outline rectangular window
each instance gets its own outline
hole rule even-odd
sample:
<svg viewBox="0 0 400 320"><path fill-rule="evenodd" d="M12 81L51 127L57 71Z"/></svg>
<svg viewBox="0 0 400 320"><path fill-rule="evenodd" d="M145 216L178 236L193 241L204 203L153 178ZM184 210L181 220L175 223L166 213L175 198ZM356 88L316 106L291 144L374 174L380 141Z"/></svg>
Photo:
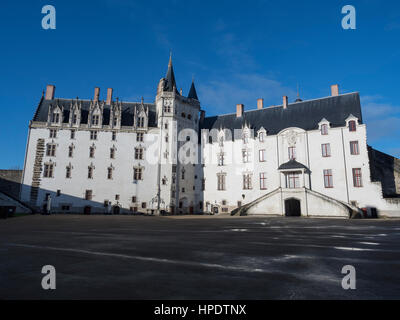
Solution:
<svg viewBox="0 0 400 320"><path fill-rule="evenodd" d="M112 141L116 141L116 132L112 132Z"/></svg>
<svg viewBox="0 0 400 320"><path fill-rule="evenodd" d="M86 190L85 195L85 200L92 200L92 190Z"/></svg>
<svg viewBox="0 0 400 320"><path fill-rule="evenodd" d="M70 139L75 139L75 130L71 130L70 135Z"/></svg>
<svg viewBox="0 0 400 320"><path fill-rule="evenodd" d="M115 150L116 149L112 148L110 150L110 159L115 159Z"/></svg>
<svg viewBox="0 0 400 320"><path fill-rule="evenodd" d="M252 175L250 174L244 174L243 177L243 189L246 190L251 190L252 188Z"/></svg>
<svg viewBox="0 0 400 320"><path fill-rule="evenodd" d="M356 130L356 121L352 120L353 121L349 121L349 131L351 132L355 132Z"/></svg>
<svg viewBox="0 0 400 320"><path fill-rule="evenodd" d="M321 134L324 135L328 135L328 126L327 124L323 124L322 126L321 124Z"/></svg>
<svg viewBox="0 0 400 320"><path fill-rule="evenodd" d="M267 188L267 182L266 173L260 173L260 190L266 190Z"/></svg>
<svg viewBox="0 0 400 320"><path fill-rule="evenodd" d="M259 135L259 142L264 142L264 132L260 132Z"/></svg>
<svg viewBox="0 0 400 320"><path fill-rule="evenodd" d="M56 145L54 144L47 144L46 156L53 157L55 156L56 152Z"/></svg>
<svg viewBox="0 0 400 320"><path fill-rule="evenodd" d="M359 155L359 145L358 141L351 141L350 143L350 147L351 155Z"/></svg>
<svg viewBox="0 0 400 320"><path fill-rule="evenodd" d="M113 178L113 168L108 168L107 171L107 178L108 180L112 180Z"/></svg>
<svg viewBox="0 0 400 320"><path fill-rule="evenodd" d="M138 160L143 160L143 149L141 148L135 148L135 159Z"/></svg>
<svg viewBox="0 0 400 320"><path fill-rule="evenodd" d="M57 136L57 130L53 129L50 129L49 133L49 137L52 138L56 138Z"/></svg>
<svg viewBox="0 0 400 320"><path fill-rule="evenodd" d="M296 147L290 147L289 146L288 151L289 160L296 160Z"/></svg>
<svg viewBox="0 0 400 320"><path fill-rule="evenodd" d="M76 125L77 123L77 115L75 112L73 115L72 124Z"/></svg>
<svg viewBox="0 0 400 320"><path fill-rule="evenodd" d="M322 156L325 157L330 157L331 155L331 149L330 144L323 144L321 145L322 151Z"/></svg>
<svg viewBox="0 0 400 320"><path fill-rule="evenodd" d="M90 140L97 140L97 131L90 131Z"/></svg>
<svg viewBox="0 0 400 320"><path fill-rule="evenodd" d="M351 171L353 171L353 181L354 187L356 187L358 188L363 186L362 181L362 173L360 168L355 168Z"/></svg>
<svg viewBox="0 0 400 320"><path fill-rule="evenodd" d="M266 155L265 157L266 151L264 150L259 150L259 161L261 162L265 162L266 160Z"/></svg>
<svg viewBox="0 0 400 320"><path fill-rule="evenodd" d="M242 153L243 163L248 163L249 161L250 156L249 151L245 150L243 150Z"/></svg>
<svg viewBox="0 0 400 320"><path fill-rule="evenodd" d="M137 202L137 198L138 197L134 196L132 198L132 203L136 203Z"/></svg>
<svg viewBox="0 0 400 320"><path fill-rule="evenodd" d="M142 180L142 168L134 168L134 179L135 181Z"/></svg>
<svg viewBox="0 0 400 320"><path fill-rule="evenodd" d="M205 179L202 179L202 191L205 191Z"/></svg>
<svg viewBox="0 0 400 320"><path fill-rule="evenodd" d="M327 169L323 171L324 177L324 182L325 188L333 188L333 178L332 171L331 169Z"/></svg>
<svg viewBox="0 0 400 320"><path fill-rule="evenodd" d="M94 158L95 150L95 148L94 147L90 147L89 152L89 156L90 158Z"/></svg>
<svg viewBox="0 0 400 320"><path fill-rule="evenodd" d="M141 207L143 208L141 209L146 209L147 207L147 203L146 202L142 202Z"/></svg>
<svg viewBox="0 0 400 320"><path fill-rule="evenodd" d="M115 117L113 119L113 127L116 127L118 123L118 119L119 118Z"/></svg>
<svg viewBox="0 0 400 320"><path fill-rule="evenodd" d="M226 175L224 174L218 174L217 177L218 182L218 186L217 186L219 191L224 191L225 189L225 181Z"/></svg>
<svg viewBox="0 0 400 320"><path fill-rule="evenodd" d="M137 133L136 139L137 137L137 142L143 142L144 138L144 134L142 133Z"/></svg>
<svg viewBox="0 0 400 320"><path fill-rule="evenodd" d="M66 167L66 178L69 179L71 178L71 167Z"/></svg>
<svg viewBox="0 0 400 320"><path fill-rule="evenodd" d="M222 153L218 155L218 165L220 166L224 166L224 154Z"/></svg>
<svg viewBox="0 0 400 320"><path fill-rule="evenodd" d="M93 179L93 167L88 167L88 179Z"/></svg>
<svg viewBox="0 0 400 320"><path fill-rule="evenodd" d="M115 196L115 200L118 200L116 201L120 200L120 195L118 194L116 195Z"/></svg>
<svg viewBox="0 0 400 320"><path fill-rule="evenodd" d="M71 146L69 146L68 157L71 158L73 157L73 149L75 149Z"/></svg>
<svg viewBox="0 0 400 320"><path fill-rule="evenodd" d="M99 125L99 119L100 119L99 115L93 115L92 118L92 125Z"/></svg>
<svg viewBox="0 0 400 320"><path fill-rule="evenodd" d="M45 164L44 167L44 177L47 178L53 178L54 176L54 164Z"/></svg>
<svg viewBox="0 0 400 320"><path fill-rule="evenodd" d="M297 173L289 173L287 177L287 186L289 189L293 189L300 188L300 181L299 174Z"/></svg>
<svg viewBox="0 0 400 320"><path fill-rule="evenodd" d="M139 128L143 128L144 126L144 119L145 121L144 117L138 117L137 120L138 120L137 125Z"/></svg>

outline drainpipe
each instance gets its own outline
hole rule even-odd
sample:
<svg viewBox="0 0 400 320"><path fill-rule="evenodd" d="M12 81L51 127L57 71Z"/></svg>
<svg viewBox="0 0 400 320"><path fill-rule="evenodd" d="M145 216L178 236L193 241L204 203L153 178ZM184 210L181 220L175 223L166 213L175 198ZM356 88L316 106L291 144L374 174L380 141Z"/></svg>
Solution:
<svg viewBox="0 0 400 320"><path fill-rule="evenodd" d="M343 157L345 173L346 188L347 196L347 203L350 203L349 196L348 179L347 172L347 168L345 156L345 150L344 141L343 128L341 128L342 141L343 151Z"/></svg>

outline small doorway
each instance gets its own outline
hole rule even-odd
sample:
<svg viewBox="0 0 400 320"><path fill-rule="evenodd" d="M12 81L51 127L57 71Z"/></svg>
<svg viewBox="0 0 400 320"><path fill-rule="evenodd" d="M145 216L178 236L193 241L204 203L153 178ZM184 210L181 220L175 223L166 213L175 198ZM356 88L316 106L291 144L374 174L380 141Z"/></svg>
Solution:
<svg viewBox="0 0 400 320"><path fill-rule="evenodd" d="M288 217L300 217L301 215L301 204L300 200L299 200L292 198L293 199L289 199L285 200L285 215Z"/></svg>
<svg viewBox="0 0 400 320"><path fill-rule="evenodd" d="M85 206L84 209L84 214L86 215L90 215L91 213L91 207L89 206Z"/></svg>
<svg viewBox="0 0 400 320"><path fill-rule="evenodd" d="M114 206L113 209L113 214L115 215L119 215L120 213L120 207L118 206Z"/></svg>

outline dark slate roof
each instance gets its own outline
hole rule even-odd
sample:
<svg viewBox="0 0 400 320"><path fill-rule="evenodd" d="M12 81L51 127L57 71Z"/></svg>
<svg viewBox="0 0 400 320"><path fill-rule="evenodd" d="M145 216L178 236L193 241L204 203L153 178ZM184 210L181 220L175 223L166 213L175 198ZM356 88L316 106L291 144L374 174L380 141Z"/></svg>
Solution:
<svg viewBox="0 0 400 320"><path fill-rule="evenodd" d="M189 91L188 98L192 99L199 100L197 94L194 83L194 82L193 80Z"/></svg>
<svg viewBox="0 0 400 320"><path fill-rule="evenodd" d="M179 94L176 88L176 83L173 69L172 62L172 57L170 57L167 73L165 78L164 91L169 92L173 92L175 88L175 93Z"/></svg>
<svg viewBox="0 0 400 320"><path fill-rule="evenodd" d="M303 169L310 170L306 166L300 163L295 160L291 160L283 164L279 167L279 170L284 170L299 169Z"/></svg>
<svg viewBox="0 0 400 320"><path fill-rule="evenodd" d="M360 98L358 93L351 93L337 96L305 101L289 104L286 110L281 106L269 107L259 110L246 111L242 117L237 118L235 114L207 117L201 124L202 129L242 129L243 124L248 123L252 129L256 131L263 127L271 135L277 134L284 129L291 127L297 127L306 130L318 129L318 123L324 118L328 120L332 127L345 126L345 121L351 114L359 119L359 123L363 123L361 109Z"/></svg>
<svg viewBox="0 0 400 320"><path fill-rule="evenodd" d="M58 105L64 109L63 118L63 123L69 123L69 117L71 101L73 105L77 102L82 105L81 116L81 124L88 124L88 117L91 100L62 99L58 99L48 100L42 99L39 104L34 116L33 121L47 122L48 118L48 111L51 104L53 106ZM141 102L121 102L122 104L121 126L133 126L133 113L136 105L137 108L141 106ZM150 104L144 103L144 107L149 107L149 127L157 127L156 118L156 108L154 104ZM103 112L103 125L110 125L110 106L105 104Z"/></svg>

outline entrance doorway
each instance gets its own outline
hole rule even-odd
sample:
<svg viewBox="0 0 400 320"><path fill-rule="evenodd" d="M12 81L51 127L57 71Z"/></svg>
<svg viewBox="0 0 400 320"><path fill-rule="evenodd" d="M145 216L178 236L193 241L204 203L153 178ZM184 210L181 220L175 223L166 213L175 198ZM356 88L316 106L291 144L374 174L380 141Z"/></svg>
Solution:
<svg viewBox="0 0 400 320"><path fill-rule="evenodd" d="M115 215L119 215L120 213L120 207L118 206L114 206L113 209L113 214Z"/></svg>
<svg viewBox="0 0 400 320"><path fill-rule="evenodd" d="M288 217L300 217L301 215L301 204L300 200L299 200L292 198L293 199L289 199L285 200L285 215Z"/></svg>
<svg viewBox="0 0 400 320"><path fill-rule="evenodd" d="M86 215L90 215L91 213L91 207L89 206L85 206L84 209L84 214Z"/></svg>

